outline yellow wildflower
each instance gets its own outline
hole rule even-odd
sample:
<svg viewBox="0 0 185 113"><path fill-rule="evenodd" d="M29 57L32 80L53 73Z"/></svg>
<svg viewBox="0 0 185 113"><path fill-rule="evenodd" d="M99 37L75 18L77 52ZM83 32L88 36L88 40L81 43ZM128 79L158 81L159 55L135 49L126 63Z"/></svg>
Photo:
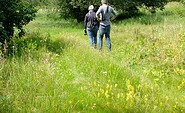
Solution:
<svg viewBox="0 0 185 113"><path fill-rule="evenodd" d="M115 84L115 89L118 85L119 84Z"/></svg>
<svg viewBox="0 0 185 113"><path fill-rule="evenodd" d="M109 106L110 104L110 102L108 102L105 104Z"/></svg>
<svg viewBox="0 0 185 113"><path fill-rule="evenodd" d="M155 105L154 108L154 110L158 107Z"/></svg>
<svg viewBox="0 0 185 113"><path fill-rule="evenodd" d="M108 89L109 88L109 84L107 84L106 88Z"/></svg>
<svg viewBox="0 0 185 113"><path fill-rule="evenodd" d="M117 96L118 100L120 98L120 94L118 92Z"/></svg>

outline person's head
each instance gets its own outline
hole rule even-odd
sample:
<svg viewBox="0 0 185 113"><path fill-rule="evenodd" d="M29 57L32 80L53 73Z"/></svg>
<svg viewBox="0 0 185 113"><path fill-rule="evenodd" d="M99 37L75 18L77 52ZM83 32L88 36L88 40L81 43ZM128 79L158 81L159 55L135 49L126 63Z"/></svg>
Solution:
<svg viewBox="0 0 185 113"><path fill-rule="evenodd" d="M89 10L93 10L94 8L93 4L92 6L91 4L88 9Z"/></svg>
<svg viewBox="0 0 185 113"><path fill-rule="evenodd" d="M101 0L101 3L104 4L108 4L108 0Z"/></svg>

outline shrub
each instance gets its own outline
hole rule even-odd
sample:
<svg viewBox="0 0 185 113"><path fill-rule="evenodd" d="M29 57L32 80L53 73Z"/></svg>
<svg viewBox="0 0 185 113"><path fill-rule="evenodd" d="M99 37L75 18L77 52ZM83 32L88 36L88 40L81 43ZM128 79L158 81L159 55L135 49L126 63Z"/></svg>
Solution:
<svg viewBox="0 0 185 113"><path fill-rule="evenodd" d="M110 0L109 3L111 5L115 6L116 10L117 10L122 13L127 15L129 16L133 15L132 16L136 13L137 15L138 7L144 7L151 11L153 13L155 13L155 10L159 8L160 10L164 9L164 5L166 5L167 1L168 0L123 0ZM94 4L92 5L99 6L101 4L101 0L67 0L59 0L60 12L61 16L65 18L74 18L78 20L79 21L83 20L85 13L87 13L87 9L89 5Z"/></svg>
<svg viewBox="0 0 185 113"><path fill-rule="evenodd" d="M31 4L27 2L23 2L22 0L0 0L0 21L1 25L0 30L0 39L1 43L5 41L6 40L8 41L13 37L14 33L14 29L17 28L19 32L18 35L20 37L24 35L24 33L23 26L27 24L32 20L34 19L36 11L37 11L35 7Z"/></svg>

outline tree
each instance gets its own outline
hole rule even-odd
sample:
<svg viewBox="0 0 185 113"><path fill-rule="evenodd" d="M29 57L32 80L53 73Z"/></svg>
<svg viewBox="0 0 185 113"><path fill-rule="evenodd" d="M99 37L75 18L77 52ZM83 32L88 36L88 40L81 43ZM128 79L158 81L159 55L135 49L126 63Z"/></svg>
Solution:
<svg viewBox="0 0 185 113"><path fill-rule="evenodd" d="M92 5L96 5L100 4L99 1L100 0L59 0L59 4L61 17L65 18L66 19L70 18L74 18L78 20L79 21L83 20L84 19L84 15L87 13L88 9L87 9L89 5L94 4Z"/></svg>
<svg viewBox="0 0 185 113"><path fill-rule="evenodd" d="M0 40L2 44L6 39L8 41L13 37L14 33L14 29L17 28L19 32L19 37L23 36L24 35L24 31L23 26L27 25L30 21L34 19L35 15L35 14L37 11L35 7L27 2L25 2L21 0L0 0Z"/></svg>
<svg viewBox="0 0 185 113"><path fill-rule="evenodd" d="M165 4L167 4L168 0L109 0L109 4L114 5L117 11L118 9L121 13L125 14L129 14L137 12L139 7L144 7L150 10L152 13L155 12L156 9L163 9ZM88 6L92 4L98 6L101 4L101 0L59 0L60 11L61 17L68 18L74 18L78 20L79 21L83 20L84 14L88 12L87 11Z"/></svg>
<svg viewBox="0 0 185 113"><path fill-rule="evenodd" d="M37 6L52 6L56 5L58 0L23 0L33 4Z"/></svg>
<svg viewBox="0 0 185 113"><path fill-rule="evenodd" d="M167 4L169 0L140 0L144 2L142 3L152 12L150 13L155 13L156 9L159 8L161 10L163 10L165 5Z"/></svg>

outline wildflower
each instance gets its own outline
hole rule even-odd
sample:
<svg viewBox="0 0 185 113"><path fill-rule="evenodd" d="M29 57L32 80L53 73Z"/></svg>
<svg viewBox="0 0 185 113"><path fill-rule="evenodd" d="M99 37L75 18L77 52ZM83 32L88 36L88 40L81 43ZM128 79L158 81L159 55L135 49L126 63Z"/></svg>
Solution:
<svg viewBox="0 0 185 113"><path fill-rule="evenodd" d="M103 72L103 74L107 74L107 72Z"/></svg>
<svg viewBox="0 0 185 113"><path fill-rule="evenodd" d="M72 104L72 101L70 99L69 104Z"/></svg>
<svg viewBox="0 0 185 113"><path fill-rule="evenodd" d="M127 86L128 90L130 91L134 91L134 87L132 85L128 85L130 86Z"/></svg>
<svg viewBox="0 0 185 113"><path fill-rule="evenodd" d="M118 85L119 84L115 84L114 88L115 86L115 89Z"/></svg>
<svg viewBox="0 0 185 113"><path fill-rule="evenodd" d="M127 89L128 91L126 100L128 101L129 100L133 101L135 99L134 88L130 83L130 80L127 80L126 86L127 84Z"/></svg>
<svg viewBox="0 0 185 113"><path fill-rule="evenodd" d="M169 97L168 96L164 97L166 98L166 103L169 99Z"/></svg>
<svg viewBox="0 0 185 113"><path fill-rule="evenodd" d="M183 79L181 83L177 88L179 89L177 90L181 90L184 86L185 88L185 79Z"/></svg>
<svg viewBox="0 0 185 113"><path fill-rule="evenodd" d="M106 88L108 89L109 88L109 84L107 84Z"/></svg>
<svg viewBox="0 0 185 113"><path fill-rule="evenodd" d="M96 103L94 103L91 109L95 109L96 105Z"/></svg>
<svg viewBox="0 0 185 113"><path fill-rule="evenodd" d="M104 89L101 89L100 87L100 91L103 95L104 93Z"/></svg>
<svg viewBox="0 0 185 113"><path fill-rule="evenodd" d="M118 100L120 98L120 94L118 92L117 96Z"/></svg>
<svg viewBox="0 0 185 113"><path fill-rule="evenodd" d="M141 89L141 85L139 84L137 88L138 88L139 91Z"/></svg>
<svg viewBox="0 0 185 113"><path fill-rule="evenodd" d="M178 88L179 91L181 88L181 86L176 87Z"/></svg>
<svg viewBox="0 0 185 113"><path fill-rule="evenodd" d="M126 85L130 85L130 80L127 80L126 83Z"/></svg>
<svg viewBox="0 0 185 113"><path fill-rule="evenodd" d="M81 90L83 90L83 87L81 87Z"/></svg>
<svg viewBox="0 0 185 113"><path fill-rule="evenodd" d="M164 103L160 102L160 106L164 105L162 104Z"/></svg>
<svg viewBox="0 0 185 113"><path fill-rule="evenodd" d="M110 104L110 102L105 103L109 106Z"/></svg>
<svg viewBox="0 0 185 113"><path fill-rule="evenodd" d="M106 90L105 95L106 98L109 98L111 96L108 94L108 90Z"/></svg>
<svg viewBox="0 0 185 113"><path fill-rule="evenodd" d="M177 108L178 104L178 102L175 102L175 105L172 107Z"/></svg>

